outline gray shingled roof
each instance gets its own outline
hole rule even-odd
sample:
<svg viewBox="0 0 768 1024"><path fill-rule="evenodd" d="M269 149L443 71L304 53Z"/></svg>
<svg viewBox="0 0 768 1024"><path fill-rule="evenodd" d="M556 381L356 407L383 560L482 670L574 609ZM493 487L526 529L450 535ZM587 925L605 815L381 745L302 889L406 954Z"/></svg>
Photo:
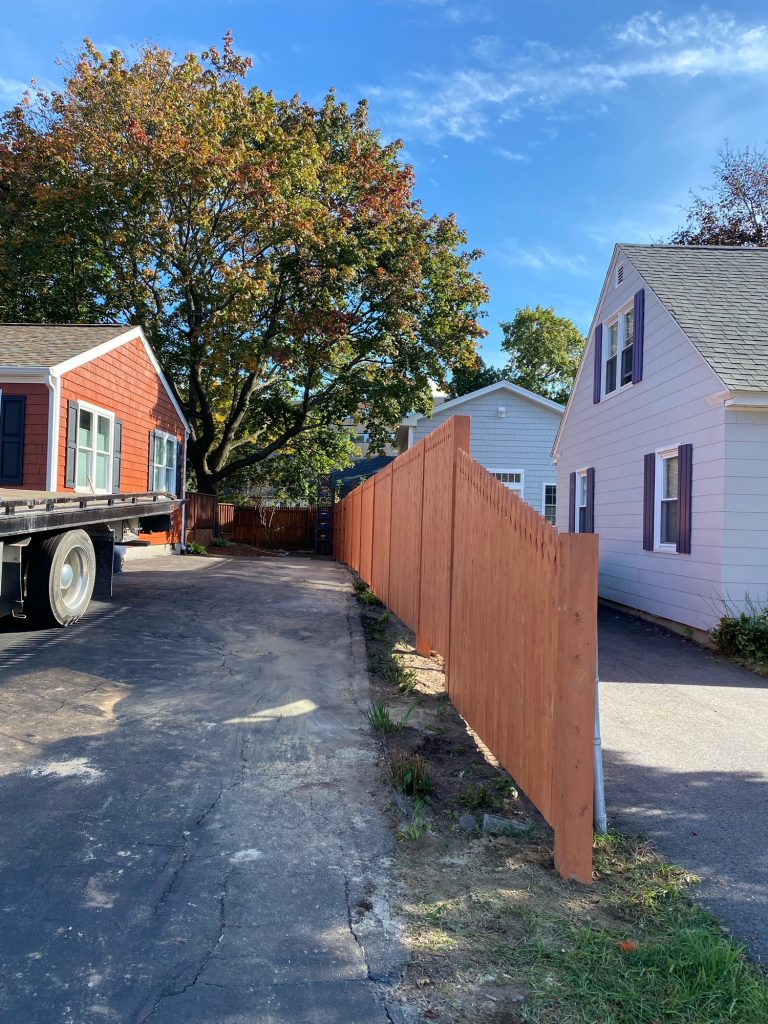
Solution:
<svg viewBox="0 0 768 1024"><path fill-rule="evenodd" d="M130 325L112 324L66 325L15 324L0 324L0 365L18 367L52 367L81 354L130 330Z"/></svg>
<svg viewBox="0 0 768 1024"><path fill-rule="evenodd" d="M729 389L768 391L768 249L730 247L627 245L619 246Z"/></svg>

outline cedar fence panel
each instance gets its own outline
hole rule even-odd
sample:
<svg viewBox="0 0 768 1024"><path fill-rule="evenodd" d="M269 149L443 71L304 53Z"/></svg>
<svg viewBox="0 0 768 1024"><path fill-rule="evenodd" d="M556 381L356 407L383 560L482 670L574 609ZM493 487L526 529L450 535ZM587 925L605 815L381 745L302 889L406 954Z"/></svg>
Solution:
<svg viewBox="0 0 768 1024"><path fill-rule="evenodd" d="M316 517L316 508L267 508L263 510L256 508L237 506L233 512L233 538L236 542L269 549L306 550L313 548Z"/></svg>
<svg viewBox="0 0 768 1024"><path fill-rule="evenodd" d="M197 492L186 492L187 504L186 509L186 536L187 542L194 542L207 545L212 541L215 522L216 496Z"/></svg>
<svg viewBox="0 0 768 1024"><path fill-rule="evenodd" d="M386 606L389 602L390 550L390 536L392 499L393 461L372 478L375 482L374 499L374 517L372 537L372 550L371 589Z"/></svg>
<svg viewBox="0 0 768 1024"><path fill-rule="evenodd" d="M222 535L226 538L231 539L234 535L234 525L235 505L231 503L219 503L219 522Z"/></svg>
<svg viewBox="0 0 768 1024"><path fill-rule="evenodd" d="M424 445L417 445L394 460L392 475L391 519L389 560L390 565L388 605L402 621L415 630L418 626L421 562L421 531L424 460Z"/></svg>
<svg viewBox="0 0 768 1024"><path fill-rule="evenodd" d="M335 508L334 554L366 577L374 593L416 632L419 651L433 650L445 657L447 692L457 709L541 811L555 831L555 865L564 877L591 881L594 760L593 738L597 652L597 539L593 534L561 535L535 511L469 456L469 418L454 417L341 501Z"/></svg>

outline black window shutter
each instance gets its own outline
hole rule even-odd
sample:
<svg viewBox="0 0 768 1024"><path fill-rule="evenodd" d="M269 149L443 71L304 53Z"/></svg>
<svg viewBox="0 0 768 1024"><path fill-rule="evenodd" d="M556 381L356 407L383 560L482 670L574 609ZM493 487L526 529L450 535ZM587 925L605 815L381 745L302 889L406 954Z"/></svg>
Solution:
<svg viewBox="0 0 768 1024"><path fill-rule="evenodd" d="M570 533L576 532L576 472L570 473L569 490L569 524L568 529Z"/></svg>
<svg viewBox="0 0 768 1024"><path fill-rule="evenodd" d="M598 324L595 329L594 340L594 368L593 391L593 404L599 403L601 399L602 356L602 324Z"/></svg>
<svg viewBox="0 0 768 1024"><path fill-rule="evenodd" d="M692 444L684 444L679 446L678 453L678 470L679 474L678 489L678 536L676 550L680 553L691 554L692 514Z"/></svg>
<svg viewBox="0 0 768 1024"><path fill-rule="evenodd" d="M156 439L156 431L151 431L149 435L149 454L148 477L148 490L150 491L154 490L155 451Z"/></svg>
<svg viewBox="0 0 768 1024"><path fill-rule="evenodd" d="M587 501L586 508L586 525L585 532L590 533L594 533L594 510L595 488L595 469L592 467L587 469L586 474L586 486L587 492L586 497Z"/></svg>
<svg viewBox="0 0 768 1024"><path fill-rule="evenodd" d="M123 424L122 420L116 419L114 423L113 452L113 463L112 486L113 492L119 492L121 488L122 446Z"/></svg>
<svg viewBox="0 0 768 1024"><path fill-rule="evenodd" d="M183 442L177 441L176 462L176 497L183 497L182 491L184 478L183 474L184 464L184 446Z"/></svg>
<svg viewBox="0 0 768 1024"><path fill-rule="evenodd" d="M65 487L76 487L76 464L78 420L78 402L69 400L67 408L67 425L66 448L65 477Z"/></svg>
<svg viewBox="0 0 768 1024"><path fill-rule="evenodd" d="M641 382L643 376L644 330L645 306L645 290L641 289L635 294L634 305L634 332L632 358L632 383Z"/></svg>
<svg viewBox="0 0 768 1024"><path fill-rule="evenodd" d="M24 435L26 395L3 395L0 401L0 484L9 485L21 485L23 481Z"/></svg>
<svg viewBox="0 0 768 1024"><path fill-rule="evenodd" d="M656 457L655 453L649 453L644 456L644 481L643 504L643 549L649 551L654 550L655 509L655 491Z"/></svg>

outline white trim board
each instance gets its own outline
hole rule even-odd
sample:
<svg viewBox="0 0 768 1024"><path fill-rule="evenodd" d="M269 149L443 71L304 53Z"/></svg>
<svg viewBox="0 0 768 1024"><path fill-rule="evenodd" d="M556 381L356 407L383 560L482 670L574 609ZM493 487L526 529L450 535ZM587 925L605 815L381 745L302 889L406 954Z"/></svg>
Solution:
<svg viewBox="0 0 768 1024"><path fill-rule="evenodd" d="M435 406L431 416L424 414L418 419L430 419L436 414L455 408L467 402L499 390L506 390L517 396L533 402L562 415L565 407L540 395L536 394L509 381L500 381L495 383Z"/></svg>

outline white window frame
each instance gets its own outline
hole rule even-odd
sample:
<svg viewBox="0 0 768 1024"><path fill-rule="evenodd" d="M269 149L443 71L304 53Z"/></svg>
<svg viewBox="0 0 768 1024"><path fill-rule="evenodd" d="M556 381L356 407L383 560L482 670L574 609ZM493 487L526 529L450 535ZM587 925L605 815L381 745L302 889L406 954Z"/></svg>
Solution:
<svg viewBox="0 0 768 1024"><path fill-rule="evenodd" d="M179 442L176 436L156 428L152 432L155 438L154 451L152 491L164 491L175 495L176 489L176 482L178 462L178 448ZM173 442L173 466L171 467L164 465L158 466L157 456L158 446L157 441L162 439L163 445L163 451L167 452L167 441ZM163 469L167 476L168 469L172 469L172 485L169 487L161 487L159 488L155 486L158 469Z"/></svg>
<svg viewBox="0 0 768 1024"><path fill-rule="evenodd" d="M541 509L542 515L552 526L556 525L557 511L557 485L556 481L547 481L542 484L542 502ZM548 503L546 501L546 491L547 487L555 487L554 519L552 520L546 519L546 508Z"/></svg>
<svg viewBox="0 0 768 1024"><path fill-rule="evenodd" d="M508 489L517 494L520 498L524 498L525 472L523 469L507 467L487 467L488 471L494 475L502 473L519 475L520 479L519 483L506 482L499 480L500 483Z"/></svg>
<svg viewBox="0 0 768 1024"><path fill-rule="evenodd" d="M75 493L108 494L112 491L114 460L115 422L116 417L115 413L81 400L77 399L77 415L75 445ZM93 485L83 486L77 484L80 459L80 446L79 442L80 416L82 411L88 412L95 417L102 417L110 420L110 432L107 467L107 486L103 488L98 488ZM96 423L94 419L93 434L94 445L91 457L90 478L92 482L95 478L96 448Z"/></svg>
<svg viewBox="0 0 768 1024"><path fill-rule="evenodd" d="M662 511L664 476L664 460L672 457L679 458L679 445L658 449L655 453L654 517L654 551L677 554L677 543L661 542ZM679 504L679 460L678 463L678 496L676 500Z"/></svg>
<svg viewBox="0 0 768 1024"><path fill-rule="evenodd" d="M585 527L586 525L586 512L588 505L588 472L586 468L576 471L575 517L575 521L574 525L576 533L582 533L587 531L580 528L580 519L579 512L580 508L585 508ZM584 504L580 505L580 500L583 495L584 500Z"/></svg>
<svg viewBox="0 0 768 1024"><path fill-rule="evenodd" d="M633 345L636 337L636 325L634 321L634 309L635 303L634 297L607 320L603 323L601 393L603 399L607 399L632 386L633 382L631 379L624 384L620 384L621 376L622 354L625 348L626 336L626 315L631 311L633 315ZM610 335L611 329L614 325L618 325L617 342L617 361L616 386L611 392L607 391L607 379L608 361L610 357Z"/></svg>

